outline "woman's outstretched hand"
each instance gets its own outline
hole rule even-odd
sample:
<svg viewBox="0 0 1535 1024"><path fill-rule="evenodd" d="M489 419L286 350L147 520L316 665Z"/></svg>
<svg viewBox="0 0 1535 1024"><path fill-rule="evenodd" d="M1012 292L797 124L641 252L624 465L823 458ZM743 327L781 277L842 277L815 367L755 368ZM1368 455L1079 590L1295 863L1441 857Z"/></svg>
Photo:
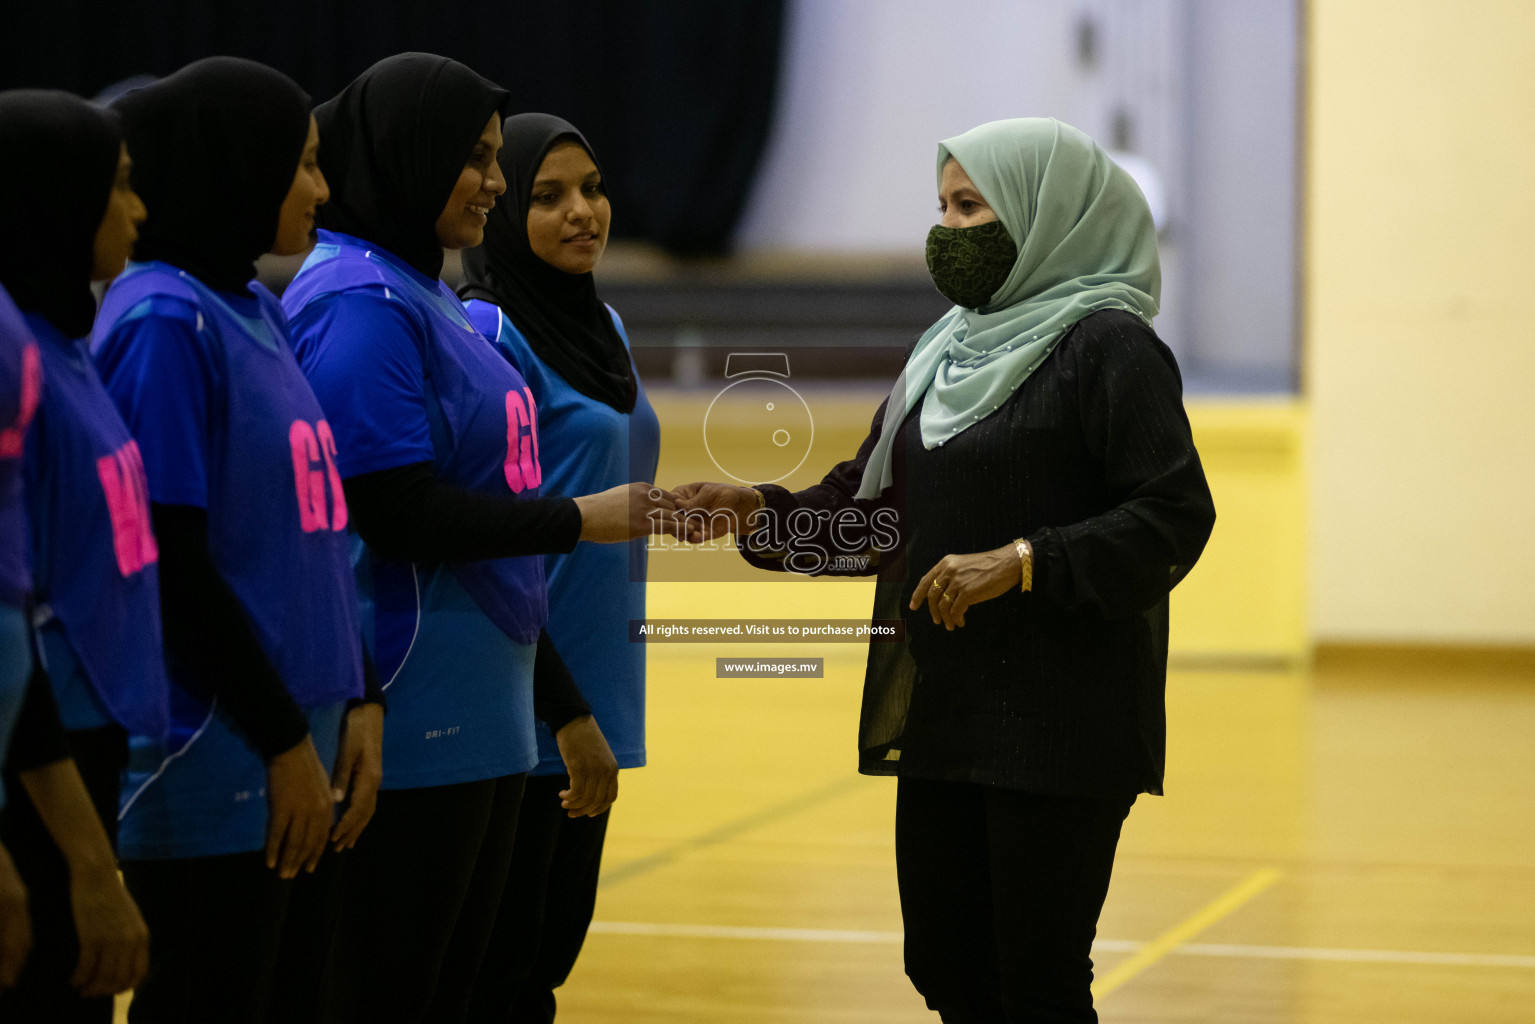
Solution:
<svg viewBox="0 0 1535 1024"><path fill-rule="evenodd" d="M581 540L608 543L622 542L656 533L683 537L683 528L677 513L677 505L671 493L646 482L632 482L574 499L582 516Z"/></svg>
<svg viewBox="0 0 1535 1024"><path fill-rule="evenodd" d="M965 613L971 606L997 597L1021 583L1021 563L1015 546L1010 544L990 551L961 555L947 554L921 578L908 606L912 610L917 610L923 602L927 603L934 624L942 624L949 631L965 625Z"/></svg>
<svg viewBox="0 0 1535 1024"><path fill-rule="evenodd" d="M712 482L694 482L675 488L671 492L687 524L689 541L699 542L730 534L743 536L751 532L753 527L749 520L758 508L757 492L752 488Z"/></svg>

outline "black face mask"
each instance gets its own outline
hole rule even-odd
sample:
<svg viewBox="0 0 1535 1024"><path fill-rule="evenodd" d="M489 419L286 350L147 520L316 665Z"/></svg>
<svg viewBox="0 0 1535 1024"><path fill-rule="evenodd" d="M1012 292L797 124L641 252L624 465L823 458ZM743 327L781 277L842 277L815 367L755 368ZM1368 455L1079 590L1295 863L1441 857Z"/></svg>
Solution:
<svg viewBox="0 0 1535 1024"><path fill-rule="evenodd" d="M1000 220L971 227L952 228L937 224L930 230L926 246L926 261L932 279L938 291L955 304L967 308L978 308L986 304L1006 280L1017 259L1016 246Z"/></svg>

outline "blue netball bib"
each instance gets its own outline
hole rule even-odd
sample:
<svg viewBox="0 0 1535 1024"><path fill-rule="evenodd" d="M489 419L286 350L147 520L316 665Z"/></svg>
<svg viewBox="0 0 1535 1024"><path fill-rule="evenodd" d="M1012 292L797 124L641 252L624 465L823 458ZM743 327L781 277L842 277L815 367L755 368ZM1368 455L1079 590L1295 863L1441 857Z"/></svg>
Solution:
<svg viewBox="0 0 1535 1024"><path fill-rule="evenodd" d="M255 298L220 294L168 264L135 264L110 287L96 326L94 349L99 371L142 450L152 502L198 506L207 510L210 558L239 601L266 655L309 722L311 739L328 770L334 763L345 700L362 695L360 619L353 587L335 439L289 348L281 311L273 295L254 284ZM267 820L266 765L215 700L211 705L196 695L209 690L172 667L171 731L162 743L134 737L119 817L121 855L126 859L201 857L251 851L263 847Z"/></svg>
<svg viewBox="0 0 1535 1024"><path fill-rule="evenodd" d="M364 242L339 233L320 232L321 240L284 296L284 307L292 316L318 298L352 290L375 291L403 304L425 340L419 349L427 385L424 389L430 426L431 457L440 480L472 491L492 495L538 497L542 471L539 459L538 410L533 394L518 371L470 324L462 304L441 281L431 281ZM451 570L489 618L519 644L534 643L548 618L542 564L536 556L454 563ZM367 373L367 347L356 345L357 373ZM307 333L299 342L301 356L309 366L312 345ZM376 407L366 415L379 417Z"/></svg>
<svg viewBox="0 0 1535 1024"><path fill-rule="evenodd" d="M346 536L348 516L339 476L335 438L288 345L282 313L274 296L257 284L255 301L224 296L168 264L133 264L110 288L96 325L95 356L107 386L142 445L152 500L165 504L191 504L207 509L211 559L242 603L263 648L300 708L314 707L361 696L360 628ZM177 435L186 432L186 408L195 405L204 437L190 441Z"/></svg>
<svg viewBox="0 0 1535 1024"><path fill-rule="evenodd" d="M140 450L90 362L84 342L67 339L41 315L25 317L38 340L44 371L43 399L25 445L25 493L31 528L37 626L59 642L44 644L61 664L49 663L66 728L106 724L89 709L96 700L104 714L134 734L159 738L168 726L167 685L162 659L156 544L150 520L149 495Z"/></svg>
<svg viewBox="0 0 1535 1024"><path fill-rule="evenodd" d="M468 321L461 304L449 290L359 239L323 231L318 245L284 295L298 356L340 438L342 478L430 461L439 480L480 494L537 497L542 482L536 401L523 378ZM547 619L542 559L534 556L441 564L415 564L385 557L358 543L354 564L368 640L390 699L385 738L385 789L451 784L526 771L537 762L530 687L536 640Z"/></svg>

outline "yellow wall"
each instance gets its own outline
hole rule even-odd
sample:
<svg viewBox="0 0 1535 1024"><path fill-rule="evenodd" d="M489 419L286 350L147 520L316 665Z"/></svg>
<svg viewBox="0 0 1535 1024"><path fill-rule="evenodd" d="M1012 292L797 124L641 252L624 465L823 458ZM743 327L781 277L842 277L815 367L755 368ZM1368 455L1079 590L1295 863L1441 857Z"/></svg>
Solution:
<svg viewBox="0 0 1535 1024"><path fill-rule="evenodd" d="M1307 657L1305 548L1306 528L1306 409L1293 399L1257 400L1188 399L1186 405L1194 437L1217 510L1217 524L1196 567L1172 594L1170 650L1174 658L1196 663L1213 659L1264 660L1294 663Z"/></svg>
<svg viewBox="0 0 1535 1024"><path fill-rule="evenodd" d="M1306 349L1313 440L1311 600L1313 634L1320 640L1535 643L1535 165L1535 4L1526 0L1313 0L1310 7L1307 157Z"/></svg>

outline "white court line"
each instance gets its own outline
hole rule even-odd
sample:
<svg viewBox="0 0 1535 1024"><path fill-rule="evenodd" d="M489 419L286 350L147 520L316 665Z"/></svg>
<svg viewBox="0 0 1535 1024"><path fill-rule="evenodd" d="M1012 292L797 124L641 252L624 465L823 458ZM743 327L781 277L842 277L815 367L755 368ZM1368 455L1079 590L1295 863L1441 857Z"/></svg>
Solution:
<svg viewBox="0 0 1535 1024"><path fill-rule="evenodd" d="M903 932L778 928L593 921L588 929L590 933L676 937L768 940L807 942L865 944L902 944Z"/></svg>
<svg viewBox="0 0 1535 1024"><path fill-rule="evenodd" d="M1456 966L1501 967L1535 969L1535 955L1486 954L1197 943L1189 943L1170 951L1172 955L1342 962ZM604 921L593 921L588 931L597 934L854 944L902 944L903 932L726 926ZM1146 944L1139 941L1100 939L1094 942L1094 952L1134 952Z"/></svg>
<svg viewBox="0 0 1535 1024"><path fill-rule="evenodd" d="M1174 951L1179 954L1220 957L1245 957L1369 963L1393 963L1427 965L1506 967L1535 969L1535 956L1506 954L1483 954L1322 948L1190 943Z"/></svg>
<svg viewBox="0 0 1535 1024"><path fill-rule="evenodd" d="M1103 998L1126 984L1197 935L1239 910L1277 882L1282 876L1277 869L1270 867L1256 870L1245 879L1168 930L1141 947L1092 982L1092 994L1095 999Z"/></svg>

